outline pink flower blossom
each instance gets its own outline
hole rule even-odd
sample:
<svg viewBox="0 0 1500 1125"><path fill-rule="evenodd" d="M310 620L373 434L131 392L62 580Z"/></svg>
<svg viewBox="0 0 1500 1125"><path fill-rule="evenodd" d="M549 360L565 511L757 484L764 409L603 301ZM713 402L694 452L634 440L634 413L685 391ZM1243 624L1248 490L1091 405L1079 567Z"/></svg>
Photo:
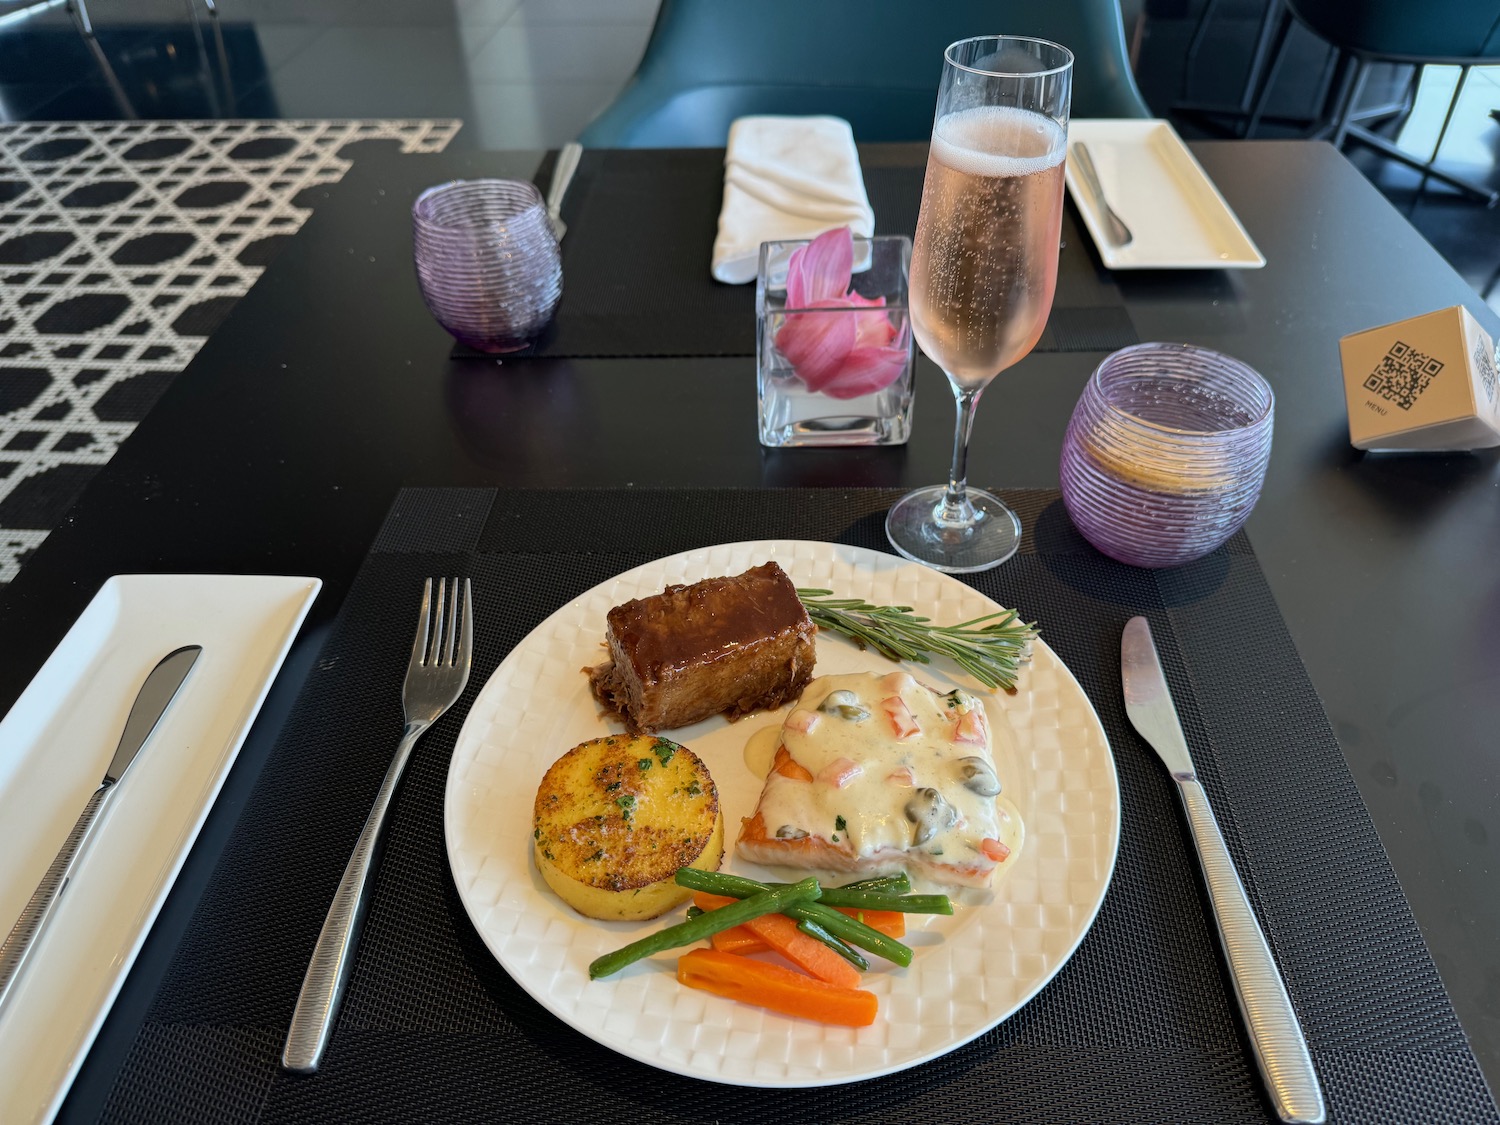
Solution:
<svg viewBox="0 0 1500 1125"><path fill-rule="evenodd" d="M885 297L865 298L852 290L853 242L848 226L828 231L794 252L790 260L787 279L787 308L801 310L831 310L827 312L801 311L787 314L774 342L809 390L844 400L879 391L894 382L906 368L909 353L907 325L898 332L885 311ZM868 309L851 314L833 310Z"/></svg>

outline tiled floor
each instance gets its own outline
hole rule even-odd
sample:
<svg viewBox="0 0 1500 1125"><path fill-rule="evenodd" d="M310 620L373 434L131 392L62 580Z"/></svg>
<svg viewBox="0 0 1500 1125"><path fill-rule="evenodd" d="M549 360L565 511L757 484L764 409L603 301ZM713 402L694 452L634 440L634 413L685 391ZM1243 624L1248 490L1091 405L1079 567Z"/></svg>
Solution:
<svg viewBox="0 0 1500 1125"><path fill-rule="evenodd" d="M217 29L200 0L91 0L102 53L125 91L126 110L100 63L88 50L63 7L53 7L0 27L0 119L112 119L133 112L142 117L462 117L467 123L463 143L482 148L544 147L570 138L613 98L633 71L644 48L659 0L219 0Z"/></svg>

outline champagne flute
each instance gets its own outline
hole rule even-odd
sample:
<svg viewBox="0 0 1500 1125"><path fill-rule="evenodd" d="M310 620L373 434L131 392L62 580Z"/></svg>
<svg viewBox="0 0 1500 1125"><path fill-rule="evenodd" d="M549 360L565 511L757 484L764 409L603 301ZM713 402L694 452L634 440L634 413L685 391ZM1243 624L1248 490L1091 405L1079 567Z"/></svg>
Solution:
<svg viewBox="0 0 1500 1125"><path fill-rule="evenodd" d="M957 41L946 49L910 275L909 308L915 340L946 374L957 400L955 447L948 483L912 491L891 508L886 520L887 536L901 555L949 573L991 568L1013 555L1020 542L1020 520L996 496L967 486L967 452L978 400L991 379L1029 353L1039 339L1051 308L1057 277L1073 55L1066 48L1037 38L986 36Z"/></svg>

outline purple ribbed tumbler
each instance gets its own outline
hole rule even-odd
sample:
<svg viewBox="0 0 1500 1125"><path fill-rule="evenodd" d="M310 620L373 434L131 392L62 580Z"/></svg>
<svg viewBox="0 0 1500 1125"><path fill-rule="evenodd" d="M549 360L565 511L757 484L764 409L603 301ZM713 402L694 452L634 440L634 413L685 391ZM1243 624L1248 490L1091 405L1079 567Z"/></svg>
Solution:
<svg viewBox="0 0 1500 1125"><path fill-rule="evenodd" d="M505 353L523 348L545 328L560 300L562 284L560 250L550 227L541 195L531 183L490 179L448 182L425 190L413 204L414 259L422 298L437 321L463 344L487 353Z"/></svg>
<svg viewBox="0 0 1500 1125"><path fill-rule="evenodd" d="M1270 386L1249 365L1211 350L1181 344L1147 343L1123 349L1107 357L1089 379L1066 430L1060 468L1062 499L1076 527L1097 549L1122 562L1143 567L1170 567L1192 561L1214 550L1243 525L1258 499L1270 455L1274 400Z"/></svg>

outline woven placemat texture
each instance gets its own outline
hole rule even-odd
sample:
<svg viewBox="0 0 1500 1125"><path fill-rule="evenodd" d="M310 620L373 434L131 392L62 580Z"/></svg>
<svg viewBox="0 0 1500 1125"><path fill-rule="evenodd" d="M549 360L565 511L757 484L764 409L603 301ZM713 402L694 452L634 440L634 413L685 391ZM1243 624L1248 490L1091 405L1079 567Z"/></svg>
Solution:
<svg viewBox="0 0 1500 1125"><path fill-rule="evenodd" d="M723 188L722 150L613 150L585 153L563 207L568 229L563 245L564 294L549 330L521 355L560 357L662 357L753 356L755 352L754 284L728 286L711 280L709 270ZM1053 315L1036 351L1107 351L1139 342L1119 290L1091 253L1088 235L1069 203L1064 222L1060 268ZM925 172L922 166L872 165L863 171L879 234L914 236ZM461 345L454 349L454 356L479 355Z"/></svg>
<svg viewBox="0 0 1500 1125"><path fill-rule="evenodd" d="M1205 897L1169 776L1126 723L1118 683L1119 631L1133 614L1149 615L1185 729L1226 836L1301 1015L1334 1121L1500 1121L1246 538L1178 571L1138 571L1102 557L1077 536L1054 492L1008 492L1027 529L1020 555L969 582L1035 620L1100 712L1118 765L1124 821L1116 873L1094 926L1058 977L1012 1019L937 1061L892 1076L825 1089L782 1091L716 1085L668 1074L613 1054L550 1016L506 975L486 950L457 897L444 850L443 803L447 764L468 707L501 658L558 606L624 569L695 546L767 537L812 538L883 549L882 515L895 494L882 490L575 491L408 490L400 495L245 809L106 1105L108 1122L412 1121L864 1121L1262 1121L1270 1116L1219 955ZM400 695L416 591L427 574L470 574L479 624L475 671L463 698L418 744L397 801L364 935L328 1056L316 1077L293 1077L277 1069L280 1047L314 939L401 728Z"/></svg>

